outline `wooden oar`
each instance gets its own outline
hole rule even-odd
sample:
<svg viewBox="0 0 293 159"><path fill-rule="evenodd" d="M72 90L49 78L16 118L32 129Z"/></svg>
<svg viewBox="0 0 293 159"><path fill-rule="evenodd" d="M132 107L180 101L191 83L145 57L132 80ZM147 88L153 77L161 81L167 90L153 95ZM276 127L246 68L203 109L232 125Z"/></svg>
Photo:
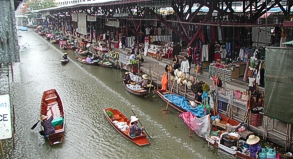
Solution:
<svg viewBox="0 0 293 159"><path fill-rule="evenodd" d="M151 139L151 138L146 129L144 128L145 133L147 134L150 139ZM135 112L131 109L131 110L135 116L136 116ZM142 127L143 125L140 120L138 120L141 125Z"/></svg>
<svg viewBox="0 0 293 159"><path fill-rule="evenodd" d="M173 79L173 81L171 89L171 94L174 86L175 80L176 79ZM165 110L162 111L167 111L169 104L170 100L168 100Z"/></svg>
<svg viewBox="0 0 293 159"><path fill-rule="evenodd" d="M31 130L35 129L35 128L38 124L40 121L39 119L37 122L37 123L34 124L31 128ZM48 112L51 108L51 107L46 111Z"/></svg>

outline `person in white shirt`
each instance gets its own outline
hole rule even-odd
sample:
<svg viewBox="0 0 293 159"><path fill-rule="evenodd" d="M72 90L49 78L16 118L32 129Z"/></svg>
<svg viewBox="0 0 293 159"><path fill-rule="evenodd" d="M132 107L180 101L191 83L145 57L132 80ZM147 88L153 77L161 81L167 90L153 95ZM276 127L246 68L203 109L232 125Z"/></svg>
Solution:
<svg viewBox="0 0 293 159"><path fill-rule="evenodd" d="M152 30L148 27L144 30L146 30L146 35L150 35L150 30Z"/></svg>
<svg viewBox="0 0 293 159"><path fill-rule="evenodd" d="M189 62L187 56L184 56L184 60L181 62L181 66L180 69L183 73L188 74L189 74L189 67L190 69Z"/></svg>
<svg viewBox="0 0 293 159"><path fill-rule="evenodd" d="M129 58L131 60L136 59L136 57L134 53L132 53Z"/></svg>

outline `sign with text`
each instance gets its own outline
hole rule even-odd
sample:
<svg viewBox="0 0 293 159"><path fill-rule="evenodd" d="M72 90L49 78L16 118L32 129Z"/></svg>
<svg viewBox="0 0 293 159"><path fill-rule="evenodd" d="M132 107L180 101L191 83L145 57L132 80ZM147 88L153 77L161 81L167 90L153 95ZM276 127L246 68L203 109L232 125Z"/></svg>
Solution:
<svg viewBox="0 0 293 159"><path fill-rule="evenodd" d="M0 95L0 140L5 139L11 138L12 136L11 118L10 103L10 98L8 94L6 95Z"/></svg>
<svg viewBox="0 0 293 159"><path fill-rule="evenodd" d="M128 58L131 56L121 53L119 55L119 62L123 64L128 64L130 59Z"/></svg>

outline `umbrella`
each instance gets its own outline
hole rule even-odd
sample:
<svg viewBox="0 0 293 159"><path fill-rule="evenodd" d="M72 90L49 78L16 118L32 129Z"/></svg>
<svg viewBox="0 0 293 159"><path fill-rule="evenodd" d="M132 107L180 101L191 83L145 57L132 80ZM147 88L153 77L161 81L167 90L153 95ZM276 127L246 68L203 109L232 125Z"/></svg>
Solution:
<svg viewBox="0 0 293 159"><path fill-rule="evenodd" d="M293 45L293 39L292 41L288 41L281 44L288 44L286 45L290 44L288 45Z"/></svg>

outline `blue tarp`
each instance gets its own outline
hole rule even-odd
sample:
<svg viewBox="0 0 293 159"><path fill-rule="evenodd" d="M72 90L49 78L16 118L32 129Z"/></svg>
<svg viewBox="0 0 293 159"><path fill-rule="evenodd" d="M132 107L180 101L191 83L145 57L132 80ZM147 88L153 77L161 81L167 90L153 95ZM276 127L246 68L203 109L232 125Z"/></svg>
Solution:
<svg viewBox="0 0 293 159"><path fill-rule="evenodd" d="M191 107L189 103L188 102L187 98L186 98L183 96L178 95L174 94L167 94L163 96L165 97L165 98L169 100L170 100L170 102L181 108L182 108L187 111L191 112L193 114L197 117L203 117L204 115L204 109L203 105L199 105L196 107L195 108ZM206 113L207 114L209 114L208 110Z"/></svg>
<svg viewBox="0 0 293 159"><path fill-rule="evenodd" d="M18 28L18 30L24 31L28 31L28 28L26 27L20 26L16 27Z"/></svg>

